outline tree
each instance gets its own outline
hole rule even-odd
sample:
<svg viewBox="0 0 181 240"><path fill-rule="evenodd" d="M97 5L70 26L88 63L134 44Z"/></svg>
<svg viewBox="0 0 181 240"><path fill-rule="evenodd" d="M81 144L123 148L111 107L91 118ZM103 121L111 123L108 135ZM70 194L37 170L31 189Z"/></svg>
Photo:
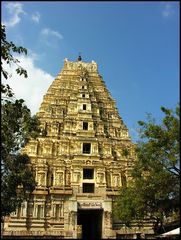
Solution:
<svg viewBox="0 0 181 240"><path fill-rule="evenodd" d="M31 112L24 103L24 100L22 99L17 100L13 98L13 93L11 88L7 85L1 85L1 92L5 97L1 98L1 144L1 221L3 221L3 217L7 215L16 210L16 209L21 203L35 187L36 184L33 172L31 166L29 157L26 155L21 153L22 148L27 142L31 137L36 137L40 134L39 122L36 116L31 117ZM2 38L1 42L2 46L2 60L8 63L16 63L19 61L13 57L12 52L22 53L26 53L26 49L21 47L16 47L13 43L6 40L5 26L1 26L1 30ZM18 66L17 70L17 74L27 76L26 70L25 70ZM1 61L1 72L7 80L9 74L3 69Z"/></svg>
<svg viewBox="0 0 181 240"><path fill-rule="evenodd" d="M4 62L11 65L12 64L16 64L17 66L16 70L17 74L22 75L26 78L28 77L27 72L26 70L22 68L19 64L19 60L12 55L16 53L20 54L24 54L27 55L27 49L21 46L17 47L12 41L7 41L5 27L6 26L1 24L1 72L6 80L7 79L11 76L10 75L3 67L3 62ZM1 84L1 93L5 94L9 97L12 97L13 95L13 94L9 85L7 84Z"/></svg>
<svg viewBox="0 0 181 240"><path fill-rule="evenodd" d="M180 156L179 151L180 142L179 133L179 126L180 122L179 115L180 109L179 104L174 111L163 107L160 108L164 114L161 124L156 124L155 120L150 116L148 116L148 122L139 121L141 141L136 145L137 160L132 171L132 181L127 186L120 189L120 195L115 202L115 206L114 215L118 218L125 224L129 226L133 220L135 220L141 223L147 218L154 221L154 228L156 233L163 224L165 219L169 216L173 216L173 212L179 214L179 186L180 171L179 160Z"/></svg>

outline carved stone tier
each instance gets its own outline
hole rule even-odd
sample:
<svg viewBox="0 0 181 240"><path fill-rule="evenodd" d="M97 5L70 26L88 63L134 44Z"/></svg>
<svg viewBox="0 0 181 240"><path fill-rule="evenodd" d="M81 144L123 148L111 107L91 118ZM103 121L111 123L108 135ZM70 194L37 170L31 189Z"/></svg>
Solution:
<svg viewBox="0 0 181 240"><path fill-rule="evenodd" d="M35 172L35 176L37 184L36 188L32 193L28 201L23 204L4 224L4 237L9 236L16 238L32 236L37 237L77 238L81 232L85 227L84 223L89 219L90 223L99 225L99 237L106 238L116 238L117 230L112 228L113 224L112 213L112 204L119 191L122 186L126 185L130 178L130 172L136 158L135 153L135 147L129 136L128 130L123 121L119 115L116 105L101 76L99 75L97 63L93 61L89 63L84 62L80 60L72 62L67 59L64 60L64 67L52 83L44 97L37 115L41 123L42 133L37 139L31 139L22 151L30 156L32 166ZM146 233L151 232L150 227ZM88 217L85 217L85 211Z"/></svg>

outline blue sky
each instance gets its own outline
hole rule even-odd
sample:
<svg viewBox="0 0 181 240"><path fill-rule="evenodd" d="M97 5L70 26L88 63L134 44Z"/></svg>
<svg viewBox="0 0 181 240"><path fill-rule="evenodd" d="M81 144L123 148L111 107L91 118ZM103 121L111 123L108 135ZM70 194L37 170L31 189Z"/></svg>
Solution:
<svg viewBox="0 0 181 240"><path fill-rule="evenodd" d="M55 2L51 1L39 2L14 2L4 1L2 4L2 22L7 26L7 38L18 45L22 45L28 49L28 56L20 58L21 64L29 71L29 79L18 78L14 73L10 81L11 85L18 98L24 98L33 113L37 112L42 101L43 97L52 81L60 71L63 66L63 59L67 58L72 61L76 60L80 51L82 55L83 61L90 62L93 60L97 62L99 67L99 72L102 76L113 98L115 99L120 115L128 128L133 141L137 141L137 120L146 120L146 113L152 113L155 118L159 120L162 116L159 106L163 106L174 109L179 101L179 30L179 22L180 16L179 7L179 2L172 1L168 2L159 1L153 2L116 2L112 1L102 2Z"/></svg>

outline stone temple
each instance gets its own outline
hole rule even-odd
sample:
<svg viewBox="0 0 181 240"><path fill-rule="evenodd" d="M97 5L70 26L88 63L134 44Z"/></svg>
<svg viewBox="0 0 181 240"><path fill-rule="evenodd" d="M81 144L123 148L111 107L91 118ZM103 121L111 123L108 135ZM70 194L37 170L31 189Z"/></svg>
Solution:
<svg viewBox="0 0 181 240"><path fill-rule="evenodd" d="M115 220L112 213L113 203L118 193L119 188L128 182L130 177L130 171L136 159L134 149L134 145L129 137L128 130L123 121L119 115L115 102L107 89L104 81L98 71L98 67L97 63L93 61L89 63L85 62L79 57L74 63L65 58L63 68L50 86L47 92L43 97L43 101L37 114L40 120L42 128L45 134L35 139L31 139L22 151L28 154L36 174L37 185L27 202L22 203L21 207L6 220L4 226L4 238L29 239L51 238L53 239L70 238L74 239L79 238L89 239L102 238L136 238L140 233L148 236L153 233L149 222L142 230L135 225L130 228L123 227L120 222Z"/></svg>

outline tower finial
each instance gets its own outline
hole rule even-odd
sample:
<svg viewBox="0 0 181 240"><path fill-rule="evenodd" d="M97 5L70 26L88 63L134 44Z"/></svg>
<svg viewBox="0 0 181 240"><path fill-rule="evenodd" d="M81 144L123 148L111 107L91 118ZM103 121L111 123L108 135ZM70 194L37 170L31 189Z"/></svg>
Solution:
<svg viewBox="0 0 181 240"><path fill-rule="evenodd" d="M82 60L81 53L79 51L79 55L77 60L80 61Z"/></svg>

